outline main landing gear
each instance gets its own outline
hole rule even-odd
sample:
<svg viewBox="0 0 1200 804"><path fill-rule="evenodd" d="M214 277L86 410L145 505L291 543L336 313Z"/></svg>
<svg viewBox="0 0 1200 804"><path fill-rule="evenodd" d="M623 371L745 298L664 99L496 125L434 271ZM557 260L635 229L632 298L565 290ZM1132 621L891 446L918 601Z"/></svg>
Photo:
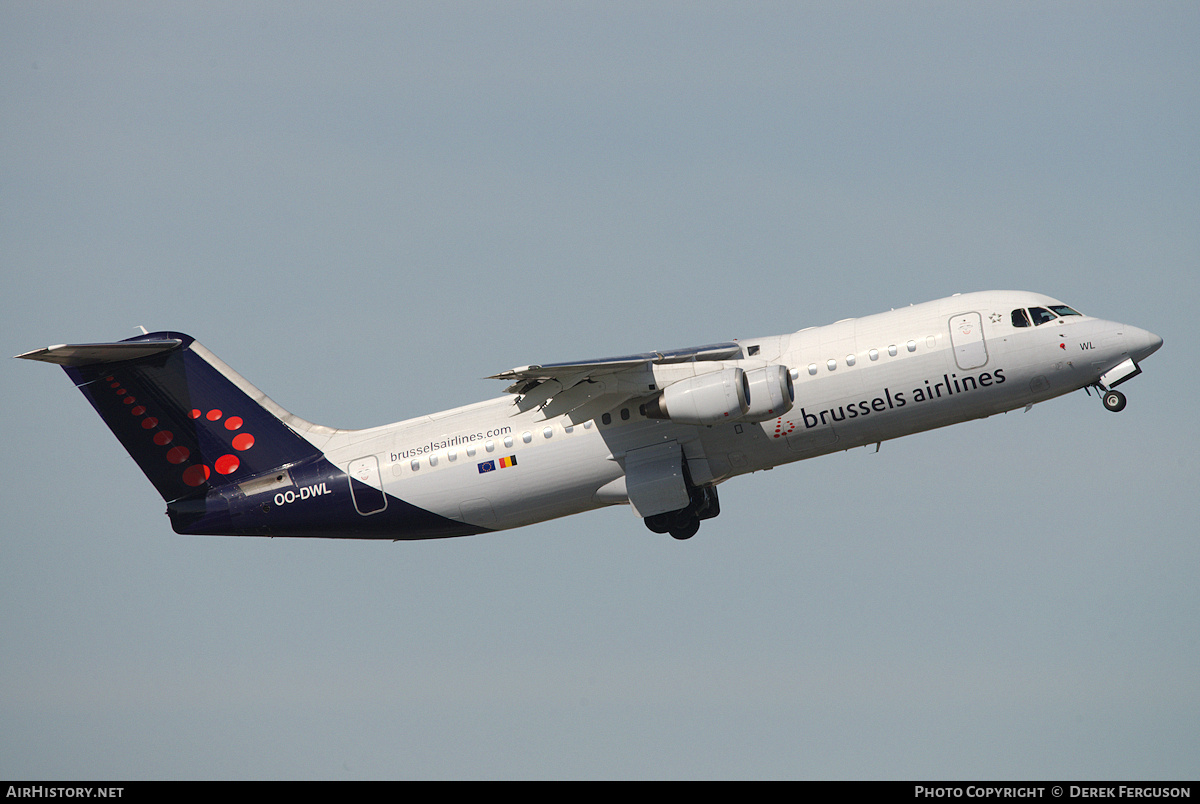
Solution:
<svg viewBox="0 0 1200 804"><path fill-rule="evenodd" d="M674 539L685 540L690 538L698 532L701 520L716 517L720 512L716 487L689 487L689 505L683 509L650 516L644 519L646 526L654 533L669 533Z"/></svg>

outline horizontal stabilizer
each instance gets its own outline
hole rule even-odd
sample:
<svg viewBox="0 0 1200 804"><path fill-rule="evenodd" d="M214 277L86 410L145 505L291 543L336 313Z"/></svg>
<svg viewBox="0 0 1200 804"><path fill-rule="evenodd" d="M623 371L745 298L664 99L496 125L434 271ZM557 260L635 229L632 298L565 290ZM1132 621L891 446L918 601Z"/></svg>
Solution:
<svg viewBox="0 0 1200 804"><path fill-rule="evenodd" d="M83 344L61 344L35 350L16 356L17 358L33 360L75 367L120 362L148 357L175 349L183 345L180 339L171 338L151 341Z"/></svg>

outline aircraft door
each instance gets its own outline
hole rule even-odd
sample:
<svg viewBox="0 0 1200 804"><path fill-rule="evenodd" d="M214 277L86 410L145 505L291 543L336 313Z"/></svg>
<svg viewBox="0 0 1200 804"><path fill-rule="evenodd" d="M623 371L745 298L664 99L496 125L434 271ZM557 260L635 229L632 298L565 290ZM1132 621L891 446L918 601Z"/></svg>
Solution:
<svg viewBox="0 0 1200 804"><path fill-rule="evenodd" d="M956 363L959 369L967 370L981 367L988 362L988 355L983 333L981 317L978 312L970 312L952 316L949 320L949 330Z"/></svg>
<svg viewBox="0 0 1200 804"><path fill-rule="evenodd" d="M347 476L354 505L359 514L364 516L383 511L387 505L386 496L382 490L382 484L377 456L371 455L351 461L347 470Z"/></svg>

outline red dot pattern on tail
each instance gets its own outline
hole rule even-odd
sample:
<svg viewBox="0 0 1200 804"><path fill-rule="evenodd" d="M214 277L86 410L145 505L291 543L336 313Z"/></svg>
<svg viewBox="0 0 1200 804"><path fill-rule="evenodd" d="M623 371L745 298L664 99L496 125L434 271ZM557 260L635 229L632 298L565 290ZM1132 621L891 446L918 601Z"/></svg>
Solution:
<svg viewBox="0 0 1200 804"><path fill-rule="evenodd" d="M131 415L141 418L141 427L151 433L152 440L155 445L166 448L163 454L167 463L181 466L181 479L188 486L199 487L208 481L213 470L222 475L233 474L241 465L241 458L231 453L223 454L215 460L212 468L202 463L188 463L192 451L181 445L171 446L175 437L171 431L159 428L159 418L147 415L147 408L139 403L115 377L110 375L105 380L125 405L130 406ZM255 440L253 434L240 432L232 437L231 448L242 453L254 446ZM222 410L213 408L206 412L194 408L188 414L190 419L197 420L203 417L211 422L219 422L224 416ZM240 416L229 416L223 423L223 428L231 434L242 429L245 423Z"/></svg>

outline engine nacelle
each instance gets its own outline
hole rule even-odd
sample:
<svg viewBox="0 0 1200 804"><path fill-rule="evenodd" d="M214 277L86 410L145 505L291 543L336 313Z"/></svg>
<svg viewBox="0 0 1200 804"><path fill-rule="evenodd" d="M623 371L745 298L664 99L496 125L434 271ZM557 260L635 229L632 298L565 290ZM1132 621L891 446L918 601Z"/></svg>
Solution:
<svg viewBox="0 0 1200 804"><path fill-rule="evenodd" d="M745 373L748 382L750 407L742 420L750 422L760 422L781 416L793 408L795 397L794 387L790 371L787 367L780 365L772 365L766 367L749 371Z"/></svg>
<svg viewBox="0 0 1200 804"><path fill-rule="evenodd" d="M746 372L739 368L732 368L722 371L698 376L675 382L665 388L661 394L642 406L642 411L648 418L665 419L684 424L708 425L741 420L750 408L750 389Z"/></svg>

